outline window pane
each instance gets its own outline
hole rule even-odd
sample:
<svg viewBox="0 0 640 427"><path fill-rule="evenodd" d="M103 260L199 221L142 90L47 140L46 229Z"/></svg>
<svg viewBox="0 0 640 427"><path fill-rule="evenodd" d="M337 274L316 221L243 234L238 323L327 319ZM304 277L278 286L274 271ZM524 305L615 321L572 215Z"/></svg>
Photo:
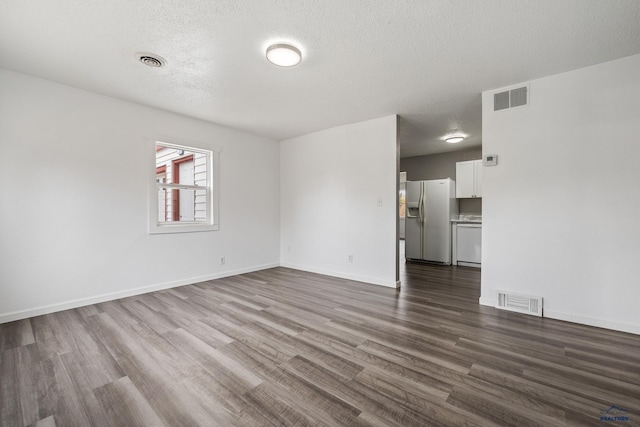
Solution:
<svg viewBox="0 0 640 427"><path fill-rule="evenodd" d="M403 187L407 186L403 183L402 182L399 197L399 217L403 219L406 215L406 191Z"/></svg>
<svg viewBox="0 0 640 427"><path fill-rule="evenodd" d="M201 190L181 189L169 189L160 187L158 191L158 222L207 222L207 193L208 175L207 154L191 150L187 148L177 148L156 143L156 181L160 184L165 183L191 185L196 185L205 187Z"/></svg>
<svg viewBox="0 0 640 427"><path fill-rule="evenodd" d="M207 191L204 189L200 190L195 190L194 216L196 221L206 221L207 217Z"/></svg>
<svg viewBox="0 0 640 427"><path fill-rule="evenodd" d="M160 188L158 191L158 198L157 196L158 204L158 221L162 222L166 221L166 217L167 197L167 190ZM156 167L156 182L159 184L166 183L166 169L164 166Z"/></svg>
<svg viewBox="0 0 640 427"><path fill-rule="evenodd" d="M158 222L190 222L207 221L207 189L184 189L166 188L160 187L158 190Z"/></svg>
<svg viewBox="0 0 640 427"><path fill-rule="evenodd" d="M194 198L195 190L181 189L174 189L173 192L175 196L172 201L173 205L173 221L183 221L192 222L195 218L195 211Z"/></svg>
<svg viewBox="0 0 640 427"><path fill-rule="evenodd" d="M165 169L164 180L162 182L178 184L178 183L185 184L207 186L207 157L205 153L198 152L187 149L179 149L156 144L156 170Z"/></svg>
<svg viewBox="0 0 640 427"><path fill-rule="evenodd" d="M168 208L168 190L161 187L158 191L158 221L163 222L167 221L168 216L167 206Z"/></svg>

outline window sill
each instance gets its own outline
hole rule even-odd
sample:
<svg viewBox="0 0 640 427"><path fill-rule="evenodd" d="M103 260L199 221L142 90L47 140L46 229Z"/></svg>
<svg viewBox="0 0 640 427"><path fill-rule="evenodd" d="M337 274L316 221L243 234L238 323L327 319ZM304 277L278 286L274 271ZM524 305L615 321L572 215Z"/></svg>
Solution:
<svg viewBox="0 0 640 427"><path fill-rule="evenodd" d="M217 231L219 228L218 224L206 224L184 223L177 223L173 224L150 224L149 229L149 234L161 234L184 233L200 232Z"/></svg>

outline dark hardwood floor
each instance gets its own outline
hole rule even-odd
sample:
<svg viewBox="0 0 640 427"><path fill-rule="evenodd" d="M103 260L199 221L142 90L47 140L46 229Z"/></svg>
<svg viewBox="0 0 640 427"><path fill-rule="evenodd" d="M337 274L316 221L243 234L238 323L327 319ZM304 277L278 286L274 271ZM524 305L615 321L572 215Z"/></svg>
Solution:
<svg viewBox="0 0 640 427"><path fill-rule="evenodd" d="M398 290L279 268L162 291L0 325L0 386L1 426L269 426L273 425L384 426L458 426L462 425L565 426L640 425L640 336L495 310L478 305L480 271L473 268L412 265L403 270L403 289ZM601 417L620 417L618 421L601 421Z"/></svg>

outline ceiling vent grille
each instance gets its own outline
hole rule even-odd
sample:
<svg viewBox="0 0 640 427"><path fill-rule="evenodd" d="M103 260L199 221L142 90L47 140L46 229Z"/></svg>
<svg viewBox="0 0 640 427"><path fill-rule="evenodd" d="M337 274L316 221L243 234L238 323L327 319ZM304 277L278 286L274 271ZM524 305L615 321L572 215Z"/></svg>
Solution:
<svg viewBox="0 0 640 427"><path fill-rule="evenodd" d="M167 62L163 58L158 55L153 54L149 53L139 53L135 55L141 63L150 67L155 68L159 68L164 66Z"/></svg>
<svg viewBox="0 0 640 427"><path fill-rule="evenodd" d="M494 93L494 111L497 111L512 108L528 105L528 93L529 91L527 86L521 87L496 93Z"/></svg>
<svg viewBox="0 0 640 427"><path fill-rule="evenodd" d="M497 308L505 310L518 312L542 317L543 302L541 297L522 295L498 291L498 295L496 307Z"/></svg>

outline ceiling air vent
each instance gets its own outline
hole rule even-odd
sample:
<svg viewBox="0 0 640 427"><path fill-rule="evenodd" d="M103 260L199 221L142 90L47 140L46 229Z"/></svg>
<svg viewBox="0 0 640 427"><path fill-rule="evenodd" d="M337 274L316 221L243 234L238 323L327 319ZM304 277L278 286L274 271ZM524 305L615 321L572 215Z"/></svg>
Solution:
<svg viewBox="0 0 640 427"><path fill-rule="evenodd" d="M496 111L522 106L528 105L528 86L521 87L496 93L494 93L494 111Z"/></svg>
<svg viewBox="0 0 640 427"><path fill-rule="evenodd" d="M145 65L150 67L157 68L164 66L166 62L163 58L157 55L149 53L138 53L136 55L139 61Z"/></svg>
<svg viewBox="0 0 640 427"><path fill-rule="evenodd" d="M542 317L542 297L529 296L525 295L521 295L499 291L498 290L498 295L496 307L497 308L505 310L518 312Z"/></svg>

